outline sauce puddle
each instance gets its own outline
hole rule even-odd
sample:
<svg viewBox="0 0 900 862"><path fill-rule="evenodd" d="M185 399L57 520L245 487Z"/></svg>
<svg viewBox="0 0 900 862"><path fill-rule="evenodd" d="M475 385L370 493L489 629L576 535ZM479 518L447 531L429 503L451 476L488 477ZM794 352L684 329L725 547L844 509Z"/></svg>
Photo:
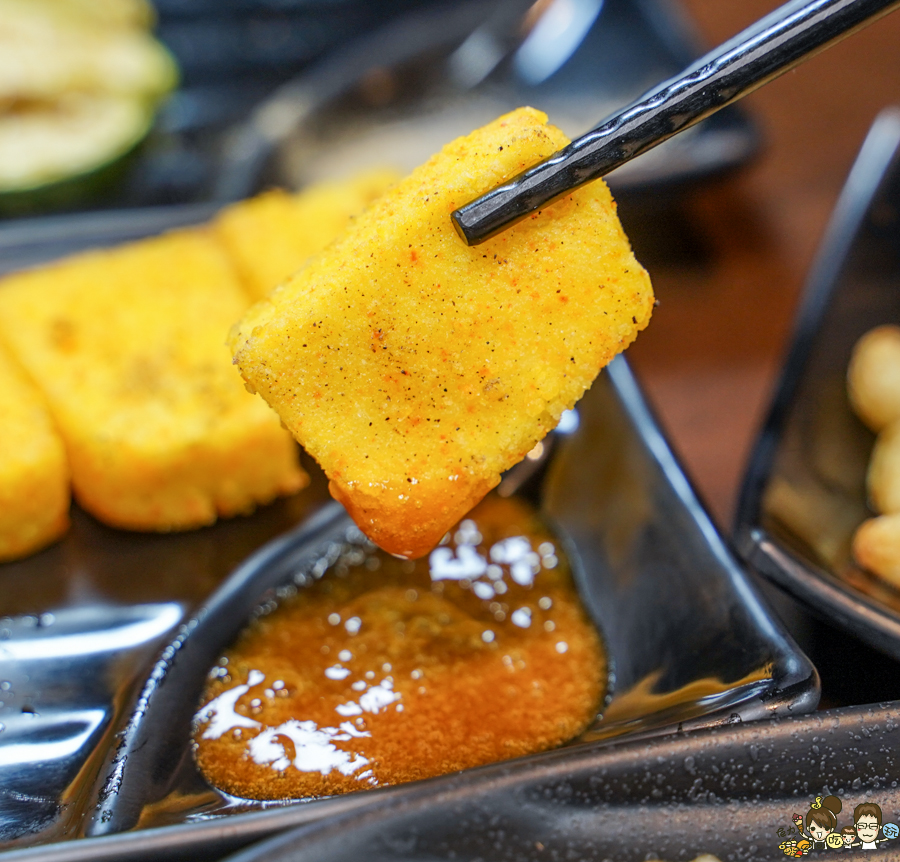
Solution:
<svg viewBox="0 0 900 862"><path fill-rule="evenodd" d="M600 638L582 607L565 558L552 535L525 502L490 495L428 557L414 562L397 560L371 545L347 545L332 565L267 614L254 619L212 671L194 725L195 760L208 783L234 796L262 800L314 797L402 783L553 748L579 735L596 717L604 696L608 670Z"/></svg>

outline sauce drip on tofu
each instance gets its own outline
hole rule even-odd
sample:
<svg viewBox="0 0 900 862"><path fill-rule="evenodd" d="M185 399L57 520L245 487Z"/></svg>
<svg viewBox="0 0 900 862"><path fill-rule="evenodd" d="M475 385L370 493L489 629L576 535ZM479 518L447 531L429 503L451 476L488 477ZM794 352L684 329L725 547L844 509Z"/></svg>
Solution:
<svg viewBox="0 0 900 862"><path fill-rule="evenodd" d="M414 561L397 560L360 538L316 565L306 584L270 613L255 618L212 671L194 724L195 758L211 785L235 796L258 799L305 798L396 784L553 748L579 735L597 715L605 692L607 669L601 639L579 602L567 561L554 537L525 503L491 495L451 532L429 557Z"/></svg>

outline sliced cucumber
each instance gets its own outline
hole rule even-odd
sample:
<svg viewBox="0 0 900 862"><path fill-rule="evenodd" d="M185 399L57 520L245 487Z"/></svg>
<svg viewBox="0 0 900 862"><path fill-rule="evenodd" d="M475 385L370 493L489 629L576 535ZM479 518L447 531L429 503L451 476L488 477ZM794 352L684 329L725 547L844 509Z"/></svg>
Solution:
<svg viewBox="0 0 900 862"><path fill-rule="evenodd" d="M177 82L177 71L173 60L164 47L148 33L121 28L93 28L81 24L62 28L54 19L28 13L4 18L0 8L0 105L26 100L50 100L71 92L108 93L154 98L168 92Z"/></svg>
<svg viewBox="0 0 900 862"><path fill-rule="evenodd" d="M21 191L49 184L79 174L90 172L130 151L146 134L152 122L153 110L150 104L133 98L92 94L71 94L52 103L34 103L0 116L0 189L7 191Z"/></svg>
<svg viewBox="0 0 900 862"><path fill-rule="evenodd" d="M155 22L155 11L149 0L0 0L0 17L15 14L23 9L38 10L46 17L53 16L64 24L72 22L104 27L111 26L145 30L151 28Z"/></svg>
<svg viewBox="0 0 900 862"><path fill-rule="evenodd" d="M177 83L177 68L169 52L145 30L153 21L153 10L145 0L0 0L0 212L32 209L30 191L65 182L67 199L81 186L71 180L96 173L129 152L149 131L157 104Z"/></svg>

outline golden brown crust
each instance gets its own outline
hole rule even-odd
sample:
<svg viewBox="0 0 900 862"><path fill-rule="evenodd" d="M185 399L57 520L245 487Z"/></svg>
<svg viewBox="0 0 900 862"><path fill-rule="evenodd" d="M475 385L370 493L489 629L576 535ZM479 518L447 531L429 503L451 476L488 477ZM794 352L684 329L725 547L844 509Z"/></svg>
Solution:
<svg viewBox="0 0 900 862"><path fill-rule="evenodd" d="M476 483L462 473L455 481L449 480L425 481L415 497L410 494L408 483L386 483L373 492L354 486L347 487L339 478L329 481L329 490L334 498L343 504L355 522L371 540L388 552L407 559L415 559L425 555L439 542L449 528L480 502L497 482Z"/></svg>
<svg viewBox="0 0 900 862"><path fill-rule="evenodd" d="M0 344L0 492L0 561L15 559L34 552L57 539L67 530L69 523L69 470L63 445L39 393Z"/></svg>

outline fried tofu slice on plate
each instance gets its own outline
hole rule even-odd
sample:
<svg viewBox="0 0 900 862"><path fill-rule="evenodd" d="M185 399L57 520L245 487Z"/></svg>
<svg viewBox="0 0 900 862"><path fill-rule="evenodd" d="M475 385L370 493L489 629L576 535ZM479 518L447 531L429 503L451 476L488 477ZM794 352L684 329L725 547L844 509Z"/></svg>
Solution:
<svg viewBox="0 0 900 862"><path fill-rule="evenodd" d="M396 172L387 168L379 168L357 174L347 179L318 183L296 195L277 188L225 208L213 222L213 228L226 247L238 270L245 288L254 300L263 298L275 287L292 276L310 256L324 248L344 231L351 220L400 177Z"/></svg>
<svg viewBox="0 0 900 862"><path fill-rule="evenodd" d="M63 443L55 429L42 396L17 365L4 347L0 345L0 500L0 562L16 559L38 550L60 537L68 529L70 500L69 471Z"/></svg>
<svg viewBox="0 0 900 862"><path fill-rule="evenodd" d="M371 539L391 553L411 558L427 553L453 524L499 482L501 473L517 462L558 423L561 413L575 404L604 365L631 343L650 318L654 299L647 272L635 261L607 187L600 181L580 189L480 246L469 248L457 237L450 220L451 211L558 150L569 141L541 112L524 107L452 143L377 200L340 238L245 316L232 332L231 342L242 377L276 409L289 429L325 469L332 492Z"/></svg>
<svg viewBox="0 0 900 862"><path fill-rule="evenodd" d="M232 322L249 304L226 253L208 232L195 228L109 250L86 253L40 269L15 274L0 281L0 327L4 339L44 395L67 449L76 499L87 510L109 525L131 529L161 531L192 528L249 510L302 487L309 480L298 464L296 445L269 406L246 392L223 341Z"/></svg>

